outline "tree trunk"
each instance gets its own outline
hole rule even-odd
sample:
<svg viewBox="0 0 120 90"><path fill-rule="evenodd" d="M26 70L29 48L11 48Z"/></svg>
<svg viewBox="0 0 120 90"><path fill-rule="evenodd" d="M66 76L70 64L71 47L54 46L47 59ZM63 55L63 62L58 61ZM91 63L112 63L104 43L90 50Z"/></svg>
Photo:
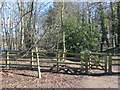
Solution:
<svg viewBox="0 0 120 90"><path fill-rule="evenodd" d="M114 34L115 36L114 29L114 23L113 25L114 19L114 15L113 10L113 6L112 2L110 2L111 12L111 17L112 25L111 29L112 37L112 47L114 47Z"/></svg>
<svg viewBox="0 0 120 90"><path fill-rule="evenodd" d="M24 17L22 16L24 13L23 9L24 11L24 4L25 3L21 2L21 10L22 8L21 13L21 43L20 48L23 49L24 39Z"/></svg>
<svg viewBox="0 0 120 90"><path fill-rule="evenodd" d="M119 48L120 44L120 1L116 4L118 5L117 8L117 15L118 21L117 34L118 34L117 38L118 44L117 45Z"/></svg>
<svg viewBox="0 0 120 90"><path fill-rule="evenodd" d="M102 34L101 39L101 50L100 48L101 52L103 51L103 47L105 38L105 34L104 21L104 17L103 6L101 2L100 4L100 14L101 26L101 30Z"/></svg>
<svg viewBox="0 0 120 90"><path fill-rule="evenodd" d="M62 37L63 41L62 39L63 43L63 53L64 51L63 56L63 62L65 60L64 57L65 59L65 54L64 54L66 51L65 38L64 23L64 0L63 0L61 10L62 8L61 13L61 27L62 33Z"/></svg>

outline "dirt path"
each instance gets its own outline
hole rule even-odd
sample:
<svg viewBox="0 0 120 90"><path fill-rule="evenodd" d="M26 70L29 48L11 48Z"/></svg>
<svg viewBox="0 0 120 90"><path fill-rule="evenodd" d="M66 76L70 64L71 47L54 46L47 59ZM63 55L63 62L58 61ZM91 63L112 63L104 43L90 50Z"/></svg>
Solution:
<svg viewBox="0 0 120 90"><path fill-rule="evenodd" d="M84 88L118 88L118 77L116 76L102 76L98 77L92 76L88 76L86 77L82 77L84 78L83 83L84 84Z"/></svg>
<svg viewBox="0 0 120 90"><path fill-rule="evenodd" d="M7 72L2 72L0 73L2 76L2 88L118 88L118 75L106 76L108 75L102 76L96 76L80 75L76 75L60 74L48 72L42 72L42 77L41 79L37 78L36 79L37 73L37 71L27 70L4 70Z"/></svg>

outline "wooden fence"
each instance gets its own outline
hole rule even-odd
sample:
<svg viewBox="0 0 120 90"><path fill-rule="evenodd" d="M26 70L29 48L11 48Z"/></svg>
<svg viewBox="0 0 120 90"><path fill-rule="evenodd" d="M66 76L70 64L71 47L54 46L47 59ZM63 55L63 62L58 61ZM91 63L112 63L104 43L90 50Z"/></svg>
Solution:
<svg viewBox="0 0 120 90"><path fill-rule="evenodd" d="M38 52L34 51L29 52L25 51L9 51L7 50L2 52L2 63L0 63L2 66L4 65L8 67L16 66L27 66L32 68L36 68L37 66L39 73L39 78L40 76L40 69L43 68L47 68L52 71L61 72L61 71L67 73L71 73L78 74L82 73L89 74L89 71L92 69L98 69L104 71L104 73L112 73L112 66L115 65L120 65L119 62L120 60L120 55L108 53L75 53L67 53L55 51L36 51ZM62 54L65 54L65 57L62 57ZM116 60L118 63L114 63Z"/></svg>

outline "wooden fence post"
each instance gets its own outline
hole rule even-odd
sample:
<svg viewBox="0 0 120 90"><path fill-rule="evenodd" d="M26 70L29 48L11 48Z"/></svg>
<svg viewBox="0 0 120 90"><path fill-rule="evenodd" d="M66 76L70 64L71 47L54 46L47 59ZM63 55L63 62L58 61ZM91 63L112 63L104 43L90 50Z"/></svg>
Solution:
<svg viewBox="0 0 120 90"><path fill-rule="evenodd" d="M39 62L40 64L39 59L38 48L36 46L36 56L38 69L38 78L41 78L41 75L40 66Z"/></svg>
<svg viewBox="0 0 120 90"><path fill-rule="evenodd" d="M112 72L112 54L109 54L109 62L108 60L109 64L108 63L109 67L109 71L108 71L110 75Z"/></svg>
<svg viewBox="0 0 120 90"><path fill-rule="evenodd" d="M33 55L33 49L31 52L31 62L30 60L31 67L32 69L33 63L33 58L34 60Z"/></svg>
<svg viewBox="0 0 120 90"><path fill-rule="evenodd" d="M107 68L108 56L106 54L105 61L105 73L107 73Z"/></svg>
<svg viewBox="0 0 120 90"><path fill-rule="evenodd" d="M6 51L6 67L9 67L9 53L10 52Z"/></svg>
<svg viewBox="0 0 120 90"><path fill-rule="evenodd" d="M92 54L90 54L88 60L88 69L91 69L91 66Z"/></svg>
<svg viewBox="0 0 120 90"><path fill-rule="evenodd" d="M88 74L88 68L89 64L88 66L89 60L89 55L87 54L84 55L85 59L85 74Z"/></svg>
<svg viewBox="0 0 120 90"><path fill-rule="evenodd" d="M61 54L57 53L57 73L59 70L59 64L60 58L59 60L60 55ZM58 52L59 52L59 51L58 50Z"/></svg>

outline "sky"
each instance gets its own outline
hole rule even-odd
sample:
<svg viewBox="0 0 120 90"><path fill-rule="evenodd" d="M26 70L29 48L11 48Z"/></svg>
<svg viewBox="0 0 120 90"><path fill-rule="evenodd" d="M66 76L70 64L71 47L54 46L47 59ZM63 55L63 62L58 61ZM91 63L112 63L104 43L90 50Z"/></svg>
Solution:
<svg viewBox="0 0 120 90"><path fill-rule="evenodd" d="M4 8L4 11L2 11L2 13L0 14L1 17L0 18L1 20L3 19L1 19L3 17L5 18L5 22L8 26L11 20L10 20L10 18L7 18L10 17L12 15L13 16L13 19L17 19L17 17L15 15L19 15L19 13L18 13L19 11L18 11L18 6L17 6L16 2L7 2L5 3L5 8ZM42 9L40 12L37 12L37 13L40 13L38 15L40 15L40 16L43 14L49 9L50 6L52 6L52 2L44 2L44 3L43 2L40 2L38 3L38 6L40 6L41 3L43 3L42 6L46 5L45 8ZM13 13L10 15L10 12L8 11L15 10L15 12L13 11ZM2 30L4 31L4 28L3 29L0 29L0 34L2 34ZM0 21L0 25L3 24L1 22L3 22L3 21ZM1 8L1 3L0 3L0 8ZM38 7L38 11L39 11L39 7ZM39 20L39 21L42 21L42 20ZM8 9L9 7L10 9ZM16 17L16 18L14 18L14 17ZM12 20L13 22L14 20ZM19 20L19 17L18 20ZM3 15L5 15L3 16ZM40 24L40 22L39 23ZM16 13L15 13L16 12ZM14 14L15 13L15 14ZM16 13L17 13L17 14ZM42 19L42 18L41 18ZM15 24L15 23L14 23ZM15 25L14 25L15 26ZM0 26L1 27L1 26Z"/></svg>

